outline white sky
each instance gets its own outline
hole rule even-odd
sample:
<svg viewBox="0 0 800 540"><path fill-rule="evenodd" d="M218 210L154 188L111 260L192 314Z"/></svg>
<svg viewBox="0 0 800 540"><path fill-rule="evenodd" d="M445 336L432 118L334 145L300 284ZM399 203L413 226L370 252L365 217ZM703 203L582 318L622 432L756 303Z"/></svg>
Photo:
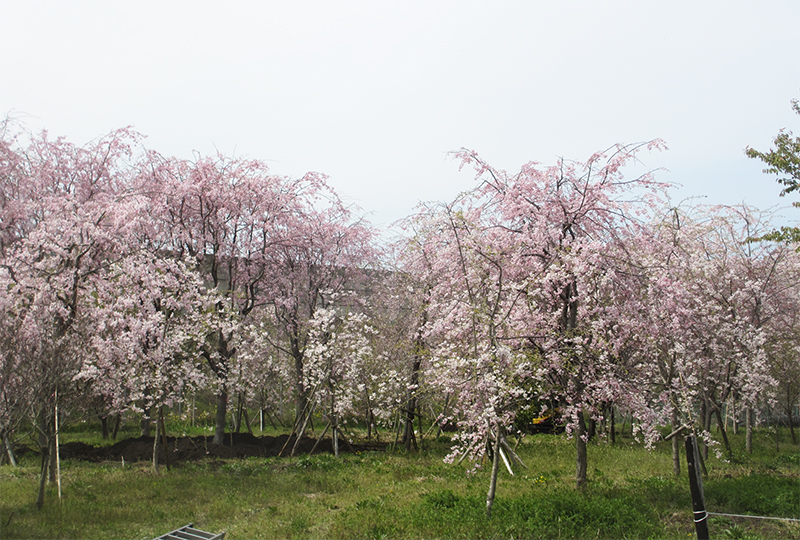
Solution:
<svg viewBox="0 0 800 540"><path fill-rule="evenodd" d="M648 168L667 168L657 177L685 185L675 198L706 194L708 203L749 203L762 208L788 204L774 178L761 173L762 165L743 156L745 146L768 150L777 131L785 127L800 135L800 118L791 111L790 98L800 97L800 4L799 0L651 1L438 1L333 0L231 1L72 1L0 0L0 114L12 113L34 131L44 128L79 144L129 124L148 137L145 145L167 155L220 152L266 160L276 173L299 176L310 170L324 172L340 194L361 207L375 225L384 226L411 213L418 201L447 200L474 185L471 172L461 172L446 153L464 146L478 151L491 165L513 171L531 159L549 165L560 156L580 160L613 144L663 138L671 150L642 156ZM800 210L788 209L784 214L794 223Z"/></svg>

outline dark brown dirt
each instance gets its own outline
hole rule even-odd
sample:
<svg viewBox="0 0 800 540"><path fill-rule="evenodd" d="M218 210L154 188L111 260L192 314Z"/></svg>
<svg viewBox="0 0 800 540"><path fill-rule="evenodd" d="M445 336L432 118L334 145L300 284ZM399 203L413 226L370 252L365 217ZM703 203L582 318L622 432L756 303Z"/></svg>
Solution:
<svg viewBox="0 0 800 540"><path fill-rule="evenodd" d="M295 438L286 445L289 435L256 437L248 433L225 434L224 446L211 443L213 437L167 437L167 446L170 464L207 458L230 459L249 457L269 457L278 456L283 448L283 457L290 454ZM106 461L120 461L124 458L125 462L147 461L152 459L153 447L153 437L127 438L107 447L97 447L80 442L72 442L60 445L60 458L95 462ZM368 442L348 444L340 440L340 452L383 450L386 443ZM318 440L308 437L302 437L295 454L308 454ZM330 438L322 440L313 453L333 453L332 442ZM164 457L162 453L159 457L163 464Z"/></svg>

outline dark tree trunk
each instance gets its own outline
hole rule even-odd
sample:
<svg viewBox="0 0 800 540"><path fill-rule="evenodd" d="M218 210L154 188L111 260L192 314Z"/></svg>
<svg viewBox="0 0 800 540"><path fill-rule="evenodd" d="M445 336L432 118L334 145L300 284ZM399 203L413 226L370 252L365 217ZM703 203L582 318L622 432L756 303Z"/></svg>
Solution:
<svg viewBox="0 0 800 540"><path fill-rule="evenodd" d="M413 446L413 449L417 449L417 443L414 431L413 422L414 418L414 414L408 409L405 413L405 422L404 427L403 438L404 446L407 451L411 451Z"/></svg>
<svg viewBox="0 0 800 540"><path fill-rule="evenodd" d="M243 413L243 409L242 398L241 393L237 399L237 405L235 414L233 418L233 431L238 434L240 432Z"/></svg>
<svg viewBox="0 0 800 540"><path fill-rule="evenodd" d="M216 402L215 427L213 441L214 444L223 445L225 432L228 403L227 385L230 361L234 356L236 352L235 347L230 347L230 342L231 336L226 337L221 329L214 334L216 339L216 343L211 343L217 354L212 354L211 349L205 349L203 355L206 359L210 368L216 376L220 387L219 392L216 397Z"/></svg>
<svg viewBox="0 0 800 540"><path fill-rule="evenodd" d="M251 435L253 435L251 424L248 413L247 408L248 407L244 407L243 410L243 416L246 429L247 427L247 432Z"/></svg>
<svg viewBox="0 0 800 540"><path fill-rule="evenodd" d="M98 415L100 420L101 426L102 439L106 441L109 437L110 431L109 433L108 415Z"/></svg>
<svg viewBox="0 0 800 540"><path fill-rule="evenodd" d="M115 421L113 430L112 434L112 438L115 440L117 439L118 431L120 427L121 421L121 413L117 413L115 417Z"/></svg>
<svg viewBox="0 0 800 540"><path fill-rule="evenodd" d="M406 450L409 451L413 448L417 450L417 443L413 425L416 412L416 397L410 391L406 405L403 437L403 442Z"/></svg>
<svg viewBox="0 0 800 540"><path fill-rule="evenodd" d="M170 470L170 464L168 446L165 424L164 418L163 405L159 409L159 416L158 421L159 427L157 430L156 439L159 435L158 431L160 430L161 441L162 443L164 455L164 459L167 470Z"/></svg>
<svg viewBox="0 0 800 540"><path fill-rule="evenodd" d="M748 454L752 454L752 445L753 423L753 412L752 407L748 406L745 410L746 432L746 450Z"/></svg>
<svg viewBox="0 0 800 540"><path fill-rule="evenodd" d="M672 439L672 450L673 470L674 476L679 476L681 471L680 458L680 442L678 436L674 436ZM677 409L673 408L671 422L673 431L679 430L680 424Z"/></svg>
<svg viewBox="0 0 800 540"><path fill-rule="evenodd" d="M786 409L791 436L793 444L797 444L797 438L795 433L793 417L792 412L793 407L791 397L791 386L787 384L786 399Z"/></svg>
<svg viewBox="0 0 800 540"><path fill-rule="evenodd" d="M42 456L40 476L39 487L36 503L36 508L40 510L43 507L46 483L50 461L50 445L48 444L42 448Z"/></svg>
<svg viewBox="0 0 800 540"><path fill-rule="evenodd" d="M303 373L304 367L302 354L298 351L294 354L295 368L295 385L296 395L295 418L295 423L297 423L302 417L308 406L308 394L307 390L304 386L303 379Z"/></svg>
<svg viewBox="0 0 800 540"><path fill-rule="evenodd" d="M39 431L38 440L41 452L42 459L41 466L41 475L39 481L39 489L36 504L37 509L41 509L44 503L45 487L49 476L54 476L53 466L54 442L54 425L49 414L50 407L45 404L39 414L38 422L39 424Z"/></svg>
<svg viewBox="0 0 800 540"><path fill-rule="evenodd" d="M587 486L587 444L584 438L587 433L586 426L582 410L578 414L578 424L575 431L576 451L576 485L577 489L582 490Z"/></svg>
<svg viewBox="0 0 800 540"><path fill-rule="evenodd" d="M223 445L225 432L228 396L226 391L222 390L217 396L217 402L215 422L215 429L213 441L214 444Z"/></svg>
<svg viewBox="0 0 800 540"><path fill-rule="evenodd" d="M719 430L722 436L728 458L728 459L732 459L732 451L727 435L725 426L722 418L721 413L719 408L715 408L715 414Z"/></svg>
<svg viewBox="0 0 800 540"><path fill-rule="evenodd" d="M590 418L587 433L587 442L592 440L595 436L597 431L597 422L594 418Z"/></svg>
<svg viewBox="0 0 800 540"><path fill-rule="evenodd" d="M611 408L610 421L610 433L612 445L616 443L616 439L615 416L615 407L613 404Z"/></svg>
<svg viewBox="0 0 800 540"><path fill-rule="evenodd" d="M416 443L413 424L415 414L417 414L418 403L417 396L422 358L422 353L424 344L419 333L415 339L413 360L409 388L407 396L406 411L406 417L404 437L405 450L410 451L413 444L416 449ZM423 326L427 319L424 312L422 323Z"/></svg>
<svg viewBox="0 0 800 540"><path fill-rule="evenodd" d="M710 433L711 426L712 412L706 400L704 400L701 407L701 416L703 424L702 426L705 432ZM701 447L700 456L704 462L708 459L708 444L704 438Z"/></svg>
<svg viewBox="0 0 800 540"><path fill-rule="evenodd" d="M49 443L50 448L49 452L50 456L50 460L49 473L48 481L52 483L57 483L57 476L58 456L55 450L55 430L53 430L51 434L51 439Z"/></svg>

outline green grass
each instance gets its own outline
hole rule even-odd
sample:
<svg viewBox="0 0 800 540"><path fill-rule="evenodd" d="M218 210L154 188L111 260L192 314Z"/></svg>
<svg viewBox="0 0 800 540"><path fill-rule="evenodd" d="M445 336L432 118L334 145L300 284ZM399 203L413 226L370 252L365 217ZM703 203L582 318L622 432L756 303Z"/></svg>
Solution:
<svg viewBox="0 0 800 540"><path fill-rule="evenodd" d="M526 438L518 450L530 468L512 476L502 470L492 518L484 516L489 467L468 474L468 467L442 463L450 445L444 440L429 444L421 453L367 453L336 458L328 454L301 457L195 462L155 474L148 464L90 463L66 461L62 464L63 499L59 504L54 486L49 486L45 506L40 512L34 506L38 472L37 455L25 456L20 467L0 466L0 538L89 538L150 539L190 522L207 531L227 531L227 539L282 538L426 539L431 538L693 538L694 534L687 477L673 478L668 444L663 444L650 453L626 438L612 444L589 444L589 488L581 494L574 490L574 450L572 442L559 436L538 435ZM742 436L734 437L735 457L730 463L709 457L705 491L709 511L800 518L800 449L783 440L778 454L767 436L759 439L754 455L744 455ZM712 517L710 524L712 538L800 538L800 524ZM68 435L79 439L79 430Z"/></svg>

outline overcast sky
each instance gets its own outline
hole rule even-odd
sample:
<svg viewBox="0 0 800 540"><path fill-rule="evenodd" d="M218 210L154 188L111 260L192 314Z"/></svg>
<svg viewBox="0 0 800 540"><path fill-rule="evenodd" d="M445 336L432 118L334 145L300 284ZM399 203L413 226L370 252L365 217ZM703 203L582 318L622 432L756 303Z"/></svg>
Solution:
<svg viewBox="0 0 800 540"><path fill-rule="evenodd" d="M528 160L550 165L559 157L580 160L613 144L664 138L669 151L642 156L647 167L669 169L657 178L685 185L674 197L706 196L705 202L728 204L744 202L763 208L787 204L773 178L761 173L762 165L743 156L747 145L766 151L781 127L800 135L800 117L792 113L789 100L800 96L800 4L799 0L721 1L420 1L348 0L298 1L72 1L0 0L0 114L10 113L35 132L43 128L80 144L128 124L147 136L146 145L166 155L221 152L266 160L274 172L298 177L311 170L327 173L334 188L381 227L410 214L419 201L448 200L474 184L470 171L460 172L447 153L467 146L496 167L514 171ZM790 209L783 213L794 223L800 210Z"/></svg>

